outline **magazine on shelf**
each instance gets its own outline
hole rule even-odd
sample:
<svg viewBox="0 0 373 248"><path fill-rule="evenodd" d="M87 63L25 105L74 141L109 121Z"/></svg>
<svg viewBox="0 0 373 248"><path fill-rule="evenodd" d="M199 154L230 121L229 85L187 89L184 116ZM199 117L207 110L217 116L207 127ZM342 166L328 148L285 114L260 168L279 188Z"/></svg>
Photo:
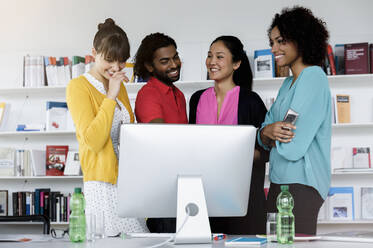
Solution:
<svg viewBox="0 0 373 248"><path fill-rule="evenodd" d="M0 176L14 176L14 170L15 166L14 162L15 154L15 149L10 148L0 147Z"/></svg>
<svg viewBox="0 0 373 248"><path fill-rule="evenodd" d="M329 208L328 215L330 220L354 220L354 192L353 187L332 187L329 189L328 198L328 210Z"/></svg>
<svg viewBox="0 0 373 248"><path fill-rule="evenodd" d="M69 150L68 152L65 169L64 171L64 175L72 175L76 176L81 175L81 169L79 157L79 152L77 151Z"/></svg>
<svg viewBox="0 0 373 248"><path fill-rule="evenodd" d="M10 104L5 102L0 102L0 131L5 131L7 128L7 121L9 117L10 111Z"/></svg>
<svg viewBox="0 0 373 248"><path fill-rule="evenodd" d="M337 146L333 146L331 149L331 167L333 172L343 169L351 169L352 167L352 151L351 147Z"/></svg>
<svg viewBox="0 0 373 248"><path fill-rule="evenodd" d="M356 168L371 168L371 151L370 147L353 147L352 149L353 167Z"/></svg>
<svg viewBox="0 0 373 248"><path fill-rule="evenodd" d="M68 146L63 146L47 145L46 148L46 175L49 176L63 176L64 174L65 165L68 151Z"/></svg>
<svg viewBox="0 0 373 248"><path fill-rule="evenodd" d="M346 94L337 94L335 97L335 102L336 108L335 106L336 112L335 110L336 118L336 123L349 123L351 122L350 111L350 96Z"/></svg>
<svg viewBox="0 0 373 248"><path fill-rule="evenodd" d="M364 219L373 219L373 187L361 187L361 218Z"/></svg>
<svg viewBox="0 0 373 248"><path fill-rule="evenodd" d="M46 104L46 131L66 130L67 124L67 111L68 111L66 102L47 101Z"/></svg>
<svg viewBox="0 0 373 248"><path fill-rule="evenodd" d="M33 176L45 176L46 174L45 157L46 159L46 151L40 150L34 150L33 148L30 152L31 163L32 171Z"/></svg>
<svg viewBox="0 0 373 248"><path fill-rule="evenodd" d="M254 72L255 78L271 78L275 77L275 64L274 56L270 49L265 49L261 50L255 50L254 53Z"/></svg>

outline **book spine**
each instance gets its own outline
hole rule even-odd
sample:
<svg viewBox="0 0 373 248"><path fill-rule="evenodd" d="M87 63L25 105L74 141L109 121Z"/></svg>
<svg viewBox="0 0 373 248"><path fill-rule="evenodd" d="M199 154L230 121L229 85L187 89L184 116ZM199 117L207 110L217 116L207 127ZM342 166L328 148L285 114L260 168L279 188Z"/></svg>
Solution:
<svg viewBox="0 0 373 248"><path fill-rule="evenodd" d="M16 215L21 216L22 216L22 193L20 192L18 192L18 202L17 207L18 205L17 212L18 214Z"/></svg>
<svg viewBox="0 0 373 248"><path fill-rule="evenodd" d="M40 204L39 213L40 215L44 215L44 193L42 190L40 193Z"/></svg>
<svg viewBox="0 0 373 248"><path fill-rule="evenodd" d="M332 48L330 44L328 44L327 51L328 58L330 66L331 74L332 75L336 75L336 70L334 58L333 52Z"/></svg>
<svg viewBox="0 0 373 248"><path fill-rule="evenodd" d="M18 194L17 192L13 192L12 194L13 212L13 216L18 216L18 210L17 212L18 204Z"/></svg>
<svg viewBox="0 0 373 248"><path fill-rule="evenodd" d="M22 192L22 213L21 215L25 216L26 214L26 192Z"/></svg>
<svg viewBox="0 0 373 248"><path fill-rule="evenodd" d="M25 206L26 204L25 211L26 209L25 214L25 215L29 216L31 214L31 210L30 212L31 209L30 206L31 202L30 198L30 194L29 192L25 192Z"/></svg>
<svg viewBox="0 0 373 248"><path fill-rule="evenodd" d="M35 207L35 215L39 215L40 213L40 193L39 189L35 189L35 199L34 203Z"/></svg>
<svg viewBox="0 0 373 248"><path fill-rule="evenodd" d="M373 73L373 44L370 44L369 47L370 62L370 73Z"/></svg>

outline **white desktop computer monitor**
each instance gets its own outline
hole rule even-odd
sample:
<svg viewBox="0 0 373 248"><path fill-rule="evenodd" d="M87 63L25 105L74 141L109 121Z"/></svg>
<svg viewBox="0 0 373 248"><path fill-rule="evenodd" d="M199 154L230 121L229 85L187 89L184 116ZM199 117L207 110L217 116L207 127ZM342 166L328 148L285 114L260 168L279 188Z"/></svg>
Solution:
<svg viewBox="0 0 373 248"><path fill-rule="evenodd" d="M176 243L208 243L211 239L211 232L208 217L239 216L244 216L247 211L256 135L256 128L252 126L236 125L193 125L171 124L122 124L121 129L119 155L118 196L118 207L119 215L123 217L177 217L177 228ZM182 226L184 218L189 218ZM186 208L191 216L187 217Z"/></svg>

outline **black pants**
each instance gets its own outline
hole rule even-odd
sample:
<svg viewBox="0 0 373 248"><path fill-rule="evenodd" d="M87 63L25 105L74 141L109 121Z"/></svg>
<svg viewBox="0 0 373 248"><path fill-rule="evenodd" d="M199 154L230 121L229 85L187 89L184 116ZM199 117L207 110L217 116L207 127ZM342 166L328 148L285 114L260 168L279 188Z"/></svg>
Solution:
<svg viewBox="0 0 373 248"><path fill-rule="evenodd" d="M317 221L319 210L324 201L317 191L312 187L300 184L289 184L289 191L294 199L294 206L293 213L295 217L295 233L314 235L316 234L317 225ZM267 212L278 212L276 201L277 197L281 191L280 184L271 183L267 199Z"/></svg>

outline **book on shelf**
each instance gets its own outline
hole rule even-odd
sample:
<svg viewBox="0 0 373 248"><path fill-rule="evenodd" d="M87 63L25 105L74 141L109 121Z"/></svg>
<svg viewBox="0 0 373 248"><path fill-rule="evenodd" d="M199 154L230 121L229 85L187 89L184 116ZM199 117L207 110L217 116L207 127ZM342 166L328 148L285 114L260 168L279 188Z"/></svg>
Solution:
<svg viewBox="0 0 373 248"><path fill-rule="evenodd" d="M15 166L14 170L15 172L15 176L24 176L25 166L25 161L28 161L25 158L26 154L24 149L18 149L16 150L15 151Z"/></svg>
<svg viewBox="0 0 373 248"><path fill-rule="evenodd" d="M331 112L332 116L331 120L332 118L332 124L336 124L336 103L335 96L332 95L332 107Z"/></svg>
<svg viewBox="0 0 373 248"><path fill-rule="evenodd" d="M373 44L370 44L369 46L369 50L370 64L370 73L373 73Z"/></svg>
<svg viewBox="0 0 373 248"><path fill-rule="evenodd" d="M56 57L52 57L44 57L45 69L47 81L47 85L49 86L53 86L58 84L57 69L57 62Z"/></svg>
<svg viewBox="0 0 373 248"><path fill-rule="evenodd" d="M337 75L341 75L345 74L345 70L344 53L344 44L336 44L334 48L334 51L336 72Z"/></svg>
<svg viewBox="0 0 373 248"><path fill-rule="evenodd" d="M275 63L274 56L270 49L264 49L260 50L255 50L254 53L254 72L255 78L271 78L275 77Z"/></svg>
<svg viewBox="0 0 373 248"><path fill-rule="evenodd" d="M14 163L15 149L11 148L0 147L0 176L14 176Z"/></svg>
<svg viewBox="0 0 373 248"><path fill-rule="evenodd" d="M352 148L348 146L333 146L331 149L331 167L333 172L337 172L338 170L345 169L351 169L352 167Z"/></svg>
<svg viewBox="0 0 373 248"><path fill-rule="evenodd" d="M345 44L344 50L345 60L345 74L364 74L369 73L368 47L368 43L364 42L366 43L361 43Z"/></svg>
<svg viewBox="0 0 373 248"><path fill-rule="evenodd" d="M9 117L10 111L10 103L2 102L0 102L0 131L2 131L6 130L7 126L7 121Z"/></svg>
<svg viewBox="0 0 373 248"><path fill-rule="evenodd" d="M61 58L63 61L63 70L64 74L63 81L62 80L61 85L67 85L68 83L71 79L71 65L70 61L68 57L63 57Z"/></svg>
<svg viewBox="0 0 373 248"><path fill-rule="evenodd" d="M68 146L47 145L46 148L46 175L49 176L63 176L64 174L65 165L68 151Z"/></svg>
<svg viewBox="0 0 373 248"><path fill-rule="evenodd" d="M8 190L0 190L0 216L8 216Z"/></svg>
<svg viewBox="0 0 373 248"><path fill-rule="evenodd" d="M46 159L46 151L40 150L31 149L30 152L30 158L32 170L32 175L35 176L45 176L46 174L45 157Z"/></svg>
<svg viewBox="0 0 373 248"><path fill-rule="evenodd" d="M329 44L328 43L327 50L327 58L329 63L330 69L330 75L336 75L336 68L334 58L332 46Z"/></svg>
<svg viewBox="0 0 373 248"><path fill-rule="evenodd" d="M355 168L371 168L371 162L370 147L354 147L352 148L353 166Z"/></svg>
<svg viewBox="0 0 373 248"><path fill-rule="evenodd" d="M361 187L361 218L364 219L373 219L373 187Z"/></svg>
<svg viewBox="0 0 373 248"><path fill-rule="evenodd" d="M69 209L68 204L71 194L64 194L58 191L53 191L49 188L37 188L33 191L12 192L12 200L13 216L19 216L23 215L27 216L32 215L46 215L51 221L56 222L68 222L69 216ZM0 192L0 205L1 203L1 190Z"/></svg>
<svg viewBox="0 0 373 248"><path fill-rule="evenodd" d="M71 65L72 76L70 77L75 78L83 74L84 74L85 70L85 58L80 56L73 56L72 59L72 67Z"/></svg>
<svg viewBox="0 0 373 248"><path fill-rule="evenodd" d="M350 105L350 95L344 94L337 94L335 97L335 102L336 108L335 106L336 123L349 123L351 122Z"/></svg>
<svg viewBox="0 0 373 248"><path fill-rule="evenodd" d="M81 175L81 167L79 157L79 152L77 151L69 150L68 152L65 169L64 171L64 175L69 175L76 176Z"/></svg>
<svg viewBox="0 0 373 248"><path fill-rule="evenodd" d="M353 220L355 219L354 214L354 192L353 187L332 187L329 189L328 198L328 210L329 208L328 215L330 220Z"/></svg>
<svg viewBox="0 0 373 248"><path fill-rule="evenodd" d="M68 110L66 102L47 101L46 104L46 131L66 130L67 126L67 117L68 119L67 112Z"/></svg>
<svg viewBox="0 0 373 248"><path fill-rule="evenodd" d="M23 82L23 86L26 87L40 87L45 86L45 78L44 65L44 61L43 56L34 56L26 55L25 57L24 55L23 76L24 74Z"/></svg>

